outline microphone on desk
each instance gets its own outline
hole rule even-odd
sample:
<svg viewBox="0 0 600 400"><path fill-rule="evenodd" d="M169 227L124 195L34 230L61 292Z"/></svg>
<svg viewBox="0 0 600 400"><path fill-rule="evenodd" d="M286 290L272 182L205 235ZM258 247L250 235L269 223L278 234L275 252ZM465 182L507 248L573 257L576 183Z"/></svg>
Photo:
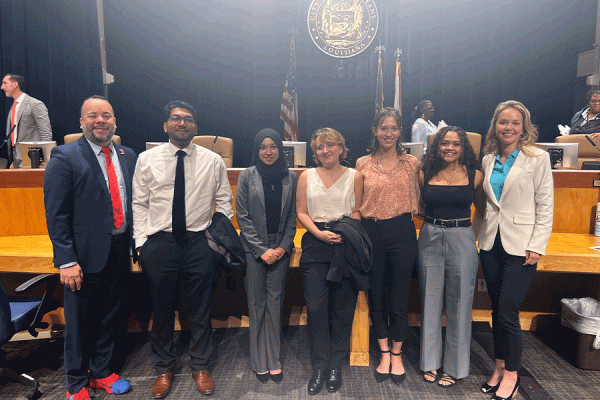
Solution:
<svg viewBox="0 0 600 400"><path fill-rule="evenodd" d="M12 134L12 133L16 127L16 125L13 125L8 134L7 133L7 137L0 145L0 149L8 142Z"/></svg>
<svg viewBox="0 0 600 400"><path fill-rule="evenodd" d="M216 135L214 140L212 144L211 151L215 151L212 149L214 149L214 145L215 145L219 137L219 135Z"/></svg>
<svg viewBox="0 0 600 400"><path fill-rule="evenodd" d="M595 142L591 139L589 135L585 135L586 138L593 146L595 148L599 151L600 151L600 147L599 149Z"/></svg>

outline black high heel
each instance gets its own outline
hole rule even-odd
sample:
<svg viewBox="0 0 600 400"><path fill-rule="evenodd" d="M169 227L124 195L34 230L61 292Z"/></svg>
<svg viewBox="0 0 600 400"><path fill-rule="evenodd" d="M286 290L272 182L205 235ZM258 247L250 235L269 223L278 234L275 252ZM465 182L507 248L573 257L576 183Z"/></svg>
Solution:
<svg viewBox="0 0 600 400"><path fill-rule="evenodd" d="M283 378L283 373L281 372L277 374L270 374L269 372L269 376L272 381L278 384L280 384Z"/></svg>
<svg viewBox="0 0 600 400"><path fill-rule="evenodd" d="M255 372L256 376L256 377L260 382L264 384L264 383L268 382L269 378L269 372L261 374Z"/></svg>
<svg viewBox="0 0 600 400"><path fill-rule="evenodd" d="M486 383L482 384L481 389L482 392L486 394L491 394L495 393L498 389L500 385L500 383L497 384L493 386L489 385L486 381Z"/></svg>
<svg viewBox="0 0 600 400"><path fill-rule="evenodd" d="M495 393L491 400L508 400L512 399L517 395L519 386L520 384L520 377L518 377L514 387L511 394L507 397L503 397L499 396L496 394Z"/></svg>
<svg viewBox="0 0 600 400"><path fill-rule="evenodd" d="M390 375L390 373L380 373L376 370L375 370L374 374L377 382L382 382L386 380ZM380 353L384 354L387 353L391 353L391 351L389 350L385 351L381 350Z"/></svg>
<svg viewBox="0 0 600 400"><path fill-rule="evenodd" d="M400 374L402 375L398 375L391 373L390 373L392 381L397 385L399 385L404 381L406 377L406 373ZM401 350L399 353L395 353L391 352L391 355L394 356L401 356L402 352Z"/></svg>

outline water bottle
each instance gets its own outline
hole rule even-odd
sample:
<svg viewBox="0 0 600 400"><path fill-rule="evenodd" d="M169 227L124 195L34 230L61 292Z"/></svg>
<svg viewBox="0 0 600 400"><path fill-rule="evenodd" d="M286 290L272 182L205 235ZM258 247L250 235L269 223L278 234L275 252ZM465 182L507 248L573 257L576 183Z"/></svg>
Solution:
<svg viewBox="0 0 600 400"><path fill-rule="evenodd" d="M595 223L595 233L594 231L595 236L596 236L600 237L600 201L597 206L596 218Z"/></svg>

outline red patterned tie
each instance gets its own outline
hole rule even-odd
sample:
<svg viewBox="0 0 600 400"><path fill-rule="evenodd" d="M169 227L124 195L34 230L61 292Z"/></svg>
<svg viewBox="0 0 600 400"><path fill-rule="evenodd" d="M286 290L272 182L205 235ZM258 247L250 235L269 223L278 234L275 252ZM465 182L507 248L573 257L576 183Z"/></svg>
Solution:
<svg viewBox="0 0 600 400"><path fill-rule="evenodd" d="M14 100L13 106L11 112L11 127L10 125L11 131L11 137L13 148L16 144L16 133L14 128L15 124L15 119L16 109L18 102Z"/></svg>
<svg viewBox="0 0 600 400"><path fill-rule="evenodd" d="M113 213L114 226L118 229L120 229L124 223L124 218L121 200L117 178L114 166L110 154L111 150L107 147L102 147L102 151L104 152L106 159L107 172L108 174L110 191L112 203Z"/></svg>

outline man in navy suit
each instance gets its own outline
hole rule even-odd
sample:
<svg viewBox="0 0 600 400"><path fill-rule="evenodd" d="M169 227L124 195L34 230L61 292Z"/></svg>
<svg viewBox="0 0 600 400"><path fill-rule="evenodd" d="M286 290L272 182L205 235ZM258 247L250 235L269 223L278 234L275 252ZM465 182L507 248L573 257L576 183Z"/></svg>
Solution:
<svg viewBox="0 0 600 400"><path fill-rule="evenodd" d="M116 127L114 113L111 104L99 95L84 100L80 121L83 134L79 140L53 149L45 174L44 190L46 215L49 235L53 245L55 267L60 269L60 279L64 286L65 340L65 362L67 398L71 400L90 400L88 388L103 389L109 393L120 394L131 390L130 383L113 372L111 366L120 305L123 290L122 285L124 276L129 270L132 241L132 178L137 157L131 149L116 144L112 140Z"/></svg>

